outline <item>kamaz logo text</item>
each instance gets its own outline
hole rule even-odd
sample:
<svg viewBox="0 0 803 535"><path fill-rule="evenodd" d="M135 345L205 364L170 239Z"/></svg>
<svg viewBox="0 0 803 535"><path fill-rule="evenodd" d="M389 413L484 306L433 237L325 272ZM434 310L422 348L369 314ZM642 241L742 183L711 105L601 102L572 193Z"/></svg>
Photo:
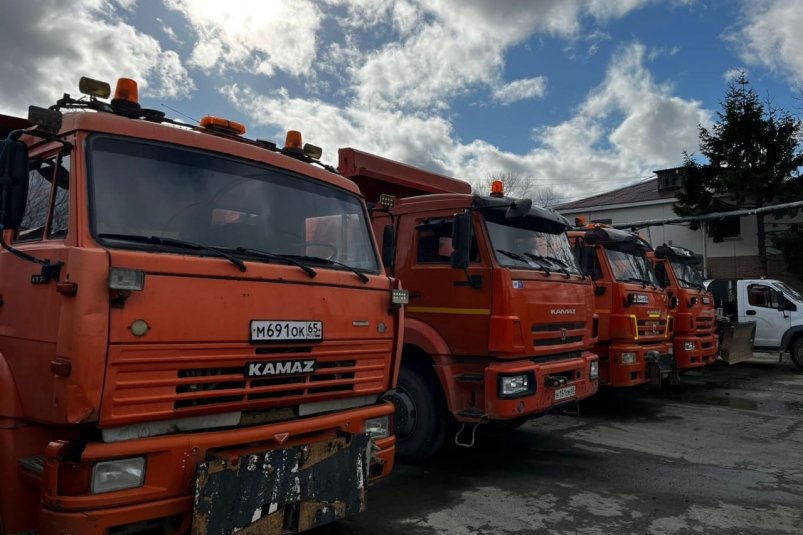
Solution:
<svg viewBox="0 0 803 535"><path fill-rule="evenodd" d="M282 375L314 373L316 369L316 360L289 360L285 361L251 362L246 365L245 374L246 377L256 377Z"/></svg>
<svg viewBox="0 0 803 535"><path fill-rule="evenodd" d="M550 309L550 314L553 315L572 315L576 314L576 309Z"/></svg>

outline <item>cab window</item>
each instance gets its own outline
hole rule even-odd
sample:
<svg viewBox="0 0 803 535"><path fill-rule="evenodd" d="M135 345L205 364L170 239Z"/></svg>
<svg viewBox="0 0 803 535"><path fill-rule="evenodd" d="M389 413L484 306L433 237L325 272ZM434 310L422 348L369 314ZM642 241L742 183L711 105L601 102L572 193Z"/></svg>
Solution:
<svg viewBox="0 0 803 535"><path fill-rule="evenodd" d="M62 239L67 236L69 209L68 211L69 193L70 155L65 155L60 158L60 165L56 168L55 175L55 192L51 220L48 232L48 239Z"/></svg>
<svg viewBox="0 0 803 535"><path fill-rule="evenodd" d="M436 263L440 263L449 264L452 251L452 224L451 220L427 220L418 225L418 232L417 261L419 264ZM470 262L479 262L480 258L479 251L475 237L472 237L470 253Z"/></svg>
<svg viewBox="0 0 803 535"><path fill-rule="evenodd" d="M50 158L31 158L29 165L29 179L27 200L24 214L14 242L38 241L43 239L49 211L52 188L52 181L56 164L55 156Z"/></svg>
<svg viewBox="0 0 803 535"><path fill-rule="evenodd" d="M752 284L748 286L747 292L749 305L754 307L769 308L777 309L780 301L778 292L774 289L768 286L757 284Z"/></svg>

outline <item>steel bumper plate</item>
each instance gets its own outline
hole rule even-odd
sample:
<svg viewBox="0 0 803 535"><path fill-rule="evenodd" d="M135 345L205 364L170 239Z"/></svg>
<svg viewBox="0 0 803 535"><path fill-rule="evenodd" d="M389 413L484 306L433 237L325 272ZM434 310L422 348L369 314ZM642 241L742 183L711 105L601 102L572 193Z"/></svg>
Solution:
<svg viewBox="0 0 803 535"><path fill-rule="evenodd" d="M243 535L296 533L361 512L365 509L366 500L365 488L368 478L370 438L368 434L359 434L325 441L227 458L221 455L197 466L192 534L226 535L237 531Z"/></svg>

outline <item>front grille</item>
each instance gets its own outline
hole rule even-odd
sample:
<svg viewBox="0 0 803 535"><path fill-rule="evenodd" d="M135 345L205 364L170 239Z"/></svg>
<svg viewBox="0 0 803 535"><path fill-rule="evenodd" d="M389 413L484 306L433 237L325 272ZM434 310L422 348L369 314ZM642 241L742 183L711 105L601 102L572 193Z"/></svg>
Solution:
<svg viewBox="0 0 803 535"><path fill-rule="evenodd" d="M712 332L714 329L714 318L710 316L704 317L697 317L695 321L695 327L698 332Z"/></svg>
<svg viewBox="0 0 803 535"><path fill-rule="evenodd" d="M586 322L564 322L562 323L542 323L532 325L531 330L533 337L533 347L538 348L545 348L551 346L557 346L565 352L565 348L559 347L573 344L582 343L586 328Z"/></svg>
<svg viewBox="0 0 803 535"><path fill-rule="evenodd" d="M174 417L209 411L209 406L218 406L225 411L294 406L304 403L330 399L333 394L365 395L384 392L387 387L386 372L389 366L392 344L388 339L361 344L338 342L317 346L311 351L272 350L266 355L262 347L227 348L194 350L179 348L173 352L146 348L118 349L111 358L102 416L106 422L154 419L159 415ZM246 364L251 362L316 359L316 370L310 374L245 377Z"/></svg>
<svg viewBox="0 0 803 535"><path fill-rule="evenodd" d="M637 322L638 334L639 338L647 338L664 337L666 333L666 319L649 319L647 320L638 320Z"/></svg>

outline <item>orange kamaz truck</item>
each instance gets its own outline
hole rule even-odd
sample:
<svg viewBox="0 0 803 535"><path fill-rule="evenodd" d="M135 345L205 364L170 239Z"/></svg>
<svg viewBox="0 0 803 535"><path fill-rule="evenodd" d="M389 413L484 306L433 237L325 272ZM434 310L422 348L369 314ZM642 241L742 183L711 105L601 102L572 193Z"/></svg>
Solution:
<svg viewBox="0 0 803 535"><path fill-rule="evenodd" d="M0 220L3 224L0 258L0 532L54 534L230 533L243 529L261 533L295 533L363 510L368 482L387 475L393 466L395 442L390 421L395 406L380 399L394 384L399 364L403 293L383 269L364 202L355 184L317 164L318 150L291 133L285 146L245 138L242 124L207 116L196 127L174 121L139 105L134 81L121 79L109 103L110 85L82 78L80 100L66 95L49 109L31 107L28 125L6 117L0 169Z"/></svg>
<svg viewBox="0 0 803 535"><path fill-rule="evenodd" d="M402 459L419 460L434 454L450 437L459 445L473 445L477 426L489 423L488 428L514 427L531 417L576 404L597 391L598 358L591 350L598 336L591 281L579 272L566 236L567 220L551 211L533 206L531 201L505 197L496 183L490 196L472 195L470 184L346 147L339 151L339 172L356 182L368 200L378 203L372 209L373 228L382 245L384 263L410 292L405 321L403 354L397 389L388 396L396 406L394 419L398 454Z"/></svg>
<svg viewBox="0 0 803 535"><path fill-rule="evenodd" d="M625 387L647 384L660 386L662 381L677 382L677 369L674 360L672 342L673 322L670 315L667 295L659 285L647 255L651 247L636 234L592 223L586 228L569 231L570 240L574 247L583 270L594 281L595 307L600 319L599 338L594 350L600 356L600 381L604 386Z"/></svg>
<svg viewBox="0 0 803 535"><path fill-rule="evenodd" d="M702 256L682 247L663 244L648 254L653 263L658 281L667 293L674 322L674 330L673 343L675 364L680 372L715 363L718 352L718 341L715 303L712 295L705 288L703 280L696 267L702 263Z"/></svg>

